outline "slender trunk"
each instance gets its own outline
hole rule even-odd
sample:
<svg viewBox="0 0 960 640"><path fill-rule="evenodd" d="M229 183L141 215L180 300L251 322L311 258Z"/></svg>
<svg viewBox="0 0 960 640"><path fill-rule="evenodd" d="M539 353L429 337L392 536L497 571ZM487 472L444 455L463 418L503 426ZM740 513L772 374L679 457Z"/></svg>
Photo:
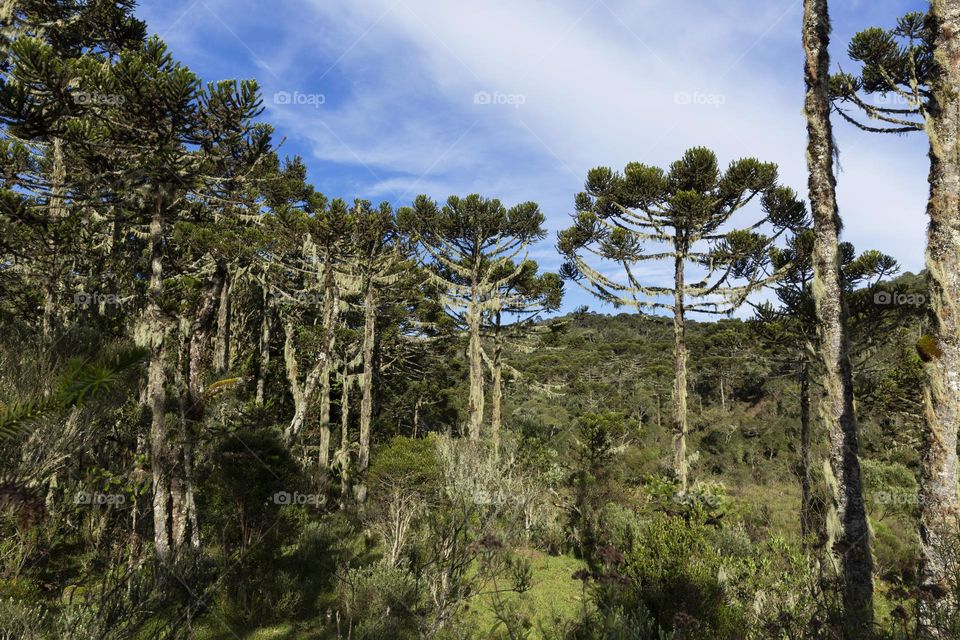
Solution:
<svg viewBox="0 0 960 640"><path fill-rule="evenodd" d="M50 149L51 153L50 189L49 206L48 213L50 222L54 227L66 216L66 169L62 138L56 137L52 140ZM58 302L62 285L59 257L52 255L52 267L46 275L42 327L43 335L48 338L52 336L58 325Z"/></svg>
<svg viewBox="0 0 960 640"><path fill-rule="evenodd" d="M419 432L420 414L420 410L423 402L423 398L422 394L419 394L416 401L414 405L413 422L413 430L412 437L417 439Z"/></svg>
<svg viewBox="0 0 960 640"><path fill-rule="evenodd" d="M341 508L345 507L350 484L350 441L349 437L350 389L351 382L349 372L349 363L345 362L342 377L341 406L341 434L340 453L342 461L341 474Z"/></svg>
<svg viewBox="0 0 960 640"><path fill-rule="evenodd" d="M373 413L374 358L376 331L376 306L374 283L368 281L364 299L364 327L362 351L363 369L361 384L362 397L361 402L359 445L357 500L361 503L365 501L366 495L366 488L363 479L369 463L371 428Z"/></svg>
<svg viewBox="0 0 960 640"><path fill-rule="evenodd" d="M232 301L234 285L233 279L228 273L225 280L219 302L219 308L217 314L217 330L213 364L214 371L219 374L225 373L230 367L231 332L232 316Z"/></svg>
<svg viewBox="0 0 960 640"><path fill-rule="evenodd" d="M492 385L491 400L491 436L495 452L499 449L502 418L502 359L503 343L501 321L501 313L499 309L495 314L495 328L491 366Z"/></svg>
<svg viewBox="0 0 960 640"><path fill-rule="evenodd" d="M960 126L960 0L932 0L931 15L935 25L934 57L939 73L931 83L932 97L927 129L930 140L930 192L927 210L929 217L926 269L931 306L931 325L928 348L923 349L925 376L924 394L925 414L924 451L921 477L920 526L922 564L921 579L927 597L920 604L920 624L934 637L946 637L935 621L956 604L953 589L957 580L958 561L955 554L959 534L957 429L960 418L960 261Z"/></svg>
<svg viewBox="0 0 960 640"><path fill-rule="evenodd" d="M324 368L321 378L320 405L319 411L320 433L320 439L318 457L318 465L320 469L325 470L329 467L330 443L331 383L331 372L332 366L329 361Z"/></svg>
<svg viewBox="0 0 960 640"><path fill-rule="evenodd" d="M725 413L726 409L726 403L724 383L724 379L722 375L720 377L720 396L722 409Z"/></svg>
<svg viewBox="0 0 960 640"><path fill-rule="evenodd" d="M677 254L675 261L674 322L674 378L673 401L674 441L674 453L673 468L682 493L687 491L688 475L686 452L687 418L687 392L684 302L684 253L680 242L676 242Z"/></svg>
<svg viewBox="0 0 960 640"><path fill-rule="evenodd" d="M259 359L255 401L257 406L263 406L265 400L266 380L270 363L270 349L272 325L272 300L268 286L264 281L262 290L263 294L259 349Z"/></svg>
<svg viewBox="0 0 960 640"><path fill-rule="evenodd" d="M800 386L800 398L801 444L801 532L805 538L812 533L813 517L813 507L811 491L811 475L810 452L811 441L810 424L810 392L809 365L805 359L800 364L799 380Z"/></svg>
<svg viewBox="0 0 960 640"><path fill-rule="evenodd" d="M657 408L656 406L657 425L658 431L662 429L662 404L661 395L658 389L656 394Z"/></svg>
<svg viewBox="0 0 960 640"><path fill-rule="evenodd" d="M480 305L478 288L475 284L472 288L470 307L467 313L469 337L468 357L469 361L469 379L470 383L468 407L469 417L469 437L473 440L480 440L484 408L484 389L481 335L481 325L482 313Z"/></svg>
<svg viewBox="0 0 960 640"><path fill-rule="evenodd" d="M810 200L814 223L813 263L814 269L813 293L818 325L818 344L823 376L824 396L820 403L821 414L829 434L829 462L831 510L827 526L832 535L828 548L835 554L838 568L842 570L846 637L859 637L873 626L873 564L858 453L858 428L854 405L851 363L849 357L846 324L847 312L843 296L842 275L840 271L839 236L841 224L837 208L833 164L835 148L830 120L829 75L829 39L830 27L827 0L804 0L803 41L806 59L805 71L806 89L805 112L808 124L808 160Z"/></svg>
<svg viewBox="0 0 960 640"><path fill-rule="evenodd" d="M149 238L150 266L149 299L145 320L145 341L150 351L147 381L146 398L151 412L150 449L152 480L153 520L155 553L160 560L168 560L171 547L169 525L169 505L170 497L169 474L171 464L169 435L165 419L166 385L166 373L164 364L165 348L165 329L159 302L162 291L163 265L163 238L162 203L158 202L150 225Z"/></svg>

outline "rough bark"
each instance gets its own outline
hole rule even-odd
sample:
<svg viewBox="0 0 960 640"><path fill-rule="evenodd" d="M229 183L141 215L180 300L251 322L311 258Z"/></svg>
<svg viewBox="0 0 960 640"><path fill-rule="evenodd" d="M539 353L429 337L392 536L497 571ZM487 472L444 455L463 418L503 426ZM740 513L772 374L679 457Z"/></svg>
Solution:
<svg viewBox="0 0 960 640"><path fill-rule="evenodd" d="M919 620L929 634L937 634L938 611L949 609L954 599L950 586L956 581L958 529L958 483L957 429L960 415L960 254L960 89L960 0L933 0L930 13L936 29L934 53L938 74L931 83L930 117L927 122L930 161L928 214L929 218L926 264L931 308L930 348L925 349L925 441L921 483L920 533L922 558L921 579L927 596L921 603Z"/></svg>
<svg viewBox="0 0 960 640"><path fill-rule="evenodd" d="M686 492L688 483L688 473L686 453L687 417L687 393L684 303L684 259L682 253L679 249L675 261L674 322L674 382L673 393L674 453L673 468L682 492Z"/></svg>
<svg viewBox="0 0 960 640"><path fill-rule="evenodd" d="M813 506L811 490L812 481L810 456L811 438L810 425L810 388L809 365L805 360L800 363L799 379L800 393L799 397L801 428L800 441L801 449L801 532L805 538L812 533L813 521Z"/></svg>
<svg viewBox="0 0 960 640"><path fill-rule="evenodd" d="M829 42L830 24L827 0L804 0L803 36L806 90L805 110L808 134L809 194L814 223L813 263L814 267L813 294L816 312L824 395L819 404L822 418L829 434L830 514L828 518L828 536L842 577L846 637L859 637L873 626L873 565L858 454L858 427L855 411L846 325L847 310L844 302L839 250L840 217L837 210L833 164L835 152L830 116L829 79Z"/></svg>

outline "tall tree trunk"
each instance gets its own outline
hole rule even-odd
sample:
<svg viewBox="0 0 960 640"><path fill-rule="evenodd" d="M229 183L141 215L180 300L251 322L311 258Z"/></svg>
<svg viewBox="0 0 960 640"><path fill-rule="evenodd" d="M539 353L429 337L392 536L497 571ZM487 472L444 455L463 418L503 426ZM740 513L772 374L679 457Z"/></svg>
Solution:
<svg viewBox="0 0 960 640"><path fill-rule="evenodd" d="M920 605L920 622L929 634L937 634L935 620L956 604L950 586L955 581L958 564L955 551L959 528L957 432L960 416L960 262L960 106L960 0L932 0L931 17L935 25L934 57L939 73L931 83L932 97L927 129L930 141L930 192L927 210L929 218L926 258L927 278L932 312L929 344L922 350L925 362L925 445L921 477L920 526L922 560L921 579L927 596Z"/></svg>
<svg viewBox="0 0 960 640"><path fill-rule="evenodd" d="M686 450L687 420L687 395L684 296L684 253L678 243L675 261L674 322L674 384L673 391L674 453L673 468L682 492L686 492L688 483L688 474Z"/></svg>
<svg viewBox="0 0 960 640"><path fill-rule="evenodd" d="M805 358L800 364L799 378L800 388L799 404L800 404L801 438L801 531L803 536L807 537L812 533L813 519L813 506L811 490L812 479L811 474L810 449L811 445L810 418L810 391L809 364Z"/></svg>
<svg viewBox="0 0 960 640"><path fill-rule="evenodd" d="M332 365L329 361L324 368L321 378L320 405L319 411L320 433L320 439L318 457L318 466L323 470L328 469L329 465L331 427L330 426L331 402L331 375Z"/></svg>
<svg viewBox="0 0 960 640"><path fill-rule="evenodd" d="M364 483L364 476L369 464L371 428L373 413L374 357L376 332L376 305L374 283L371 281L367 283L364 299L364 327L362 351L363 367L361 382L361 401L358 468L357 501L363 503L366 498L366 487Z"/></svg>
<svg viewBox="0 0 960 640"><path fill-rule="evenodd" d="M491 365L492 386L491 395L491 437L495 451L499 450L501 425L502 421L502 361L503 343L501 321L501 313L499 309L495 314L495 324Z"/></svg>
<svg viewBox="0 0 960 640"><path fill-rule="evenodd" d="M469 419L469 436L471 440L479 440L483 421L484 403L484 386L481 336L481 324L482 312L477 300L478 294L474 286L472 300L467 316L468 320L469 342L468 352L469 366L469 380L470 384L468 405Z"/></svg>
<svg viewBox="0 0 960 640"><path fill-rule="evenodd" d="M341 409L341 431L340 454L342 462L341 475L341 498L340 505L343 509L346 505L350 482L350 451L349 421L350 411L350 394L351 378L349 374L349 363L345 360L343 365L341 399L340 405Z"/></svg>
<svg viewBox="0 0 960 640"><path fill-rule="evenodd" d="M363 503L367 498L367 488L364 482L364 477L370 464L370 425L373 420L373 385L374 349L376 345L377 315L376 292L372 281L367 283L367 289L363 299L363 376L360 381L362 395L360 399L360 453L357 460L357 476L359 480L357 487L357 502Z"/></svg>
<svg viewBox="0 0 960 640"><path fill-rule="evenodd" d="M146 397L151 414L150 441L154 538L155 553L160 560L166 560L170 557L171 545L169 523L170 482L169 475L171 463L169 435L165 419L166 390L165 351L166 333L159 300L162 294L163 264L163 238L162 203L158 202L151 221L149 233L150 275L148 306L145 313L144 340L150 351L147 380Z"/></svg>
<svg viewBox="0 0 960 640"><path fill-rule="evenodd" d="M829 459L831 511L827 527L832 533L830 547L842 571L846 637L860 637L873 626L873 565L858 454L858 428L855 411L846 325L847 312L843 295L842 275L840 271L839 236L841 224L837 208L833 167L835 149L830 119L829 74L829 41L830 25L827 0L804 0L803 37L806 88L805 113L807 118L809 187L814 224L813 260L814 272L813 291L818 327L818 349L822 366L824 397L820 403L821 414L829 434Z"/></svg>
<svg viewBox="0 0 960 640"><path fill-rule="evenodd" d="M722 410L725 412L726 410L726 396L724 384L724 378L722 374L720 377L720 394Z"/></svg>
<svg viewBox="0 0 960 640"><path fill-rule="evenodd" d="M271 359L270 349L272 326L272 300L269 288L265 280L262 284L262 309L259 348L259 359L257 377L255 402L257 406L263 406L265 401L266 381Z"/></svg>
<svg viewBox="0 0 960 640"><path fill-rule="evenodd" d="M51 141L50 152L51 160L50 183L50 191L48 213L51 225L56 228L58 222L66 216L66 166L62 138L56 137ZM59 258L55 253L52 257L53 263L52 267L45 276L44 306L42 324L43 335L48 338L52 336L58 324L60 290L63 284Z"/></svg>

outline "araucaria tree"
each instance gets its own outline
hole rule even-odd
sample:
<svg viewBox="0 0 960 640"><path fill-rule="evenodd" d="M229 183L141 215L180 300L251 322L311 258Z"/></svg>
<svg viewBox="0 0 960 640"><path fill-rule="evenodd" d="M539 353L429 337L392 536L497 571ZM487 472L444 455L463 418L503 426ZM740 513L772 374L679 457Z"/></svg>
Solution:
<svg viewBox="0 0 960 640"><path fill-rule="evenodd" d="M820 413L829 434L830 510L828 517L829 546L842 574L846 637L858 637L873 625L873 564L859 458L858 426L854 403L852 368L848 351L847 312L844 296L839 235L841 226L836 199L834 167L835 150L830 114L829 73L829 43L830 23L827 0L805 0L802 37L805 54L805 114L807 119L809 190L814 229L812 252L814 279L812 287L817 324L818 350L824 391L820 404Z"/></svg>
<svg viewBox="0 0 960 640"><path fill-rule="evenodd" d="M480 439L484 412L484 390L482 330L486 317L502 305L499 295L506 285L522 275L523 259L512 272L503 273L502 267L525 253L530 243L544 236L544 217L536 203L526 202L507 209L499 200L473 194L462 198L452 195L442 207L426 196L418 196L412 207L404 211L405 226L415 230L431 282L441 290L447 312L467 334L469 367L469 437L474 440Z"/></svg>
<svg viewBox="0 0 960 640"><path fill-rule="evenodd" d="M689 476L686 455L687 417L687 351L685 341L685 320L687 313L728 314L742 304L750 294L770 279L761 269L767 251L785 229L802 221L805 209L790 190L777 185L777 166L750 158L735 161L722 173L714 153L704 148L692 148L667 171L638 163L628 164L622 174L602 166L587 173L586 190L576 196L575 224L558 235L558 249L567 259L562 273L605 302L645 311L672 313L674 324L674 379L673 402L674 453L673 468L682 491L686 491ZM669 261L673 268L673 285L642 282L639 266L651 261ZM764 212L744 228L733 228L731 218L758 197ZM612 263L623 271L621 279L604 273L599 266L591 266L590 257ZM688 282L690 267L696 267L698 281ZM774 231L769 237L758 231L766 224ZM654 245L655 251L647 252L644 245Z"/></svg>
<svg viewBox="0 0 960 640"><path fill-rule="evenodd" d="M921 580L933 602L950 593L957 566L951 541L959 535L957 436L960 413L960 213L957 186L960 181L960 94L960 0L933 0L929 14L911 13L899 19L894 29L871 28L856 34L849 46L849 56L863 65L859 77L841 72L831 79L837 110L847 120L864 130L881 133L926 132L929 139L929 186L926 272L930 301L930 333L919 350L925 362L925 450L921 477L920 532L923 561ZM921 603L921 623L932 632L934 612ZM869 117L870 124L862 122L843 107L851 105Z"/></svg>

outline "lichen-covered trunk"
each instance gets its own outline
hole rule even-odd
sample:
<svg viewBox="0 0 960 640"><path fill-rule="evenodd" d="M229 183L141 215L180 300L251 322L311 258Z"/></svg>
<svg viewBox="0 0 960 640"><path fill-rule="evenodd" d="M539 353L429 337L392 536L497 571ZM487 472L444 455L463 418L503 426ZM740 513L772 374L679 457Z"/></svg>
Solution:
<svg viewBox="0 0 960 640"><path fill-rule="evenodd" d="M373 413L373 396L375 343L376 335L376 293L373 282L368 282L364 298L364 326L362 352L363 368L361 383L361 400L358 469L358 476L359 480L356 494L358 502L363 503L366 498L366 487L364 483L364 476L369 464L371 428Z"/></svg>
<svg viewBox="0 0 960 640"><path fill-rule="evenodd" d="M811 474L811 466L810 395L810 388L809 365L805 358L800 364L799 376L800 396L799 401L800 409L801 432L800 436L801 464L800 472L801 480L801 532L805 538L812 533L813 521L813 506L811 490L812 479Z"/></svg>
<svg viewBox="0 0 960 640"><path fill-rule="evenodd" d="M803 37L806 91L805 109L808 137L809 194L814 223L813 262L814 269L813 294L817 319L818 349L825 394L818 405L829 436L829 456L830 514L827 522L829 547L842 574L846 637L857 637L873 627L873 564L858 453L858 428L854 404L851 364L848 351L847 318L840 267L839 236L841 225L836 203L835 178L833 171L834 145L830 116L829 79L829 42L830 24L827 0L804 0Z"/></svg>
<svg viewBox="0 0 960 640"><path fill-rule="evenodd" d="M496 311L495 316L495 323L491 364L492 387L491 392L491 437L495 452L499 449L502 418L502 399L503 395L502 386L502 361L503 343L501 321L501 311Z"/></svg>
<svg viewBox="0 0 960 640"><path fill-rule="evenodd" d="M331 429L330 425L331 405L331 374L332 364L328 362L323 371L321 377L320 406L319 411L320 433L320 437L318 457L318 464L321 470L329 468L330 444L330 439Z"/></svg>
<svg viewBox="0 0 960 640"><path fill-rule="evenodd" d="M681 492L686 492L688 484L688 473L686 449L687 421L687 392L684 302L684 291L685 281L683 252L680 248L680 243L677 243L677 253L675 260L674 320L673 324L674 334L674 374L673 397L673 426L674 430L673 443L674 450L673 469Z"/></svg>
<svg viewBox="0 0 960 640"><path fill-rule="evenodd" d="M481 332L481 323L482 313L478 299L479 294L474 286L470 306L467 313L469 340L468 352L469 368L469 398L468 402L469 424L469 436L471 440L480 440L484 409L484 389Z"/></svg>
<svg viewBox="0 0 960 640"><path fill-rule="evenodd" d="M66 166L62 138L56 137L51 141L50 152L51 167L50 174L50 191L48 213L51 225L55 225L66 216ZM44 304L42 322L42 329L44 337L48 338L52 336L58 324L60 294L63 284L59 258L54 253L52 268L45 274L44 295Z"/></svg>
<svg viewBox="0 0 960 640"><path fill-rule="evenodd" d="M219 297L219 306L217 314L217 331L213 362L214 371L219 374L225 373L230 368L230 359L232 320L232 303L234 284L233 278L228 272L223 286L222 293Z"/></svg>
<svg viewBox="0 0 960 640"><path fill-rule="evenodd" d="M142 340L150 352L147 378L146 399L151 414L150 445L153 521L155 554L161 560L168 560L171 551L170 510L170 471L172 466L170 437L165 420L166 391L165 348L165 328L159 301L162 294L163 264L163 236L162 205L158 202L150 224L149 237L150 272L148 303L145 313Z"/></svg>
<svg viewBox="0 0 960 640"><path fill-rule="evenodd" d="M925 593L920 606L920 623L931 636L939 633L937 619L955 603L950 587L958 581L956 575L960 562L955 553L959 529L957 432L960 415L960 262L960 94L960 0L934 0L931 4L931 15L936 25L934 55L940 74L931 84L932 97L927 129L930 140L930 162L928 214L929 218L926 266L931 308L931 331L921 352L925 361L925 444L921 477L920 526L922 560L921 577Z"/></svg>

